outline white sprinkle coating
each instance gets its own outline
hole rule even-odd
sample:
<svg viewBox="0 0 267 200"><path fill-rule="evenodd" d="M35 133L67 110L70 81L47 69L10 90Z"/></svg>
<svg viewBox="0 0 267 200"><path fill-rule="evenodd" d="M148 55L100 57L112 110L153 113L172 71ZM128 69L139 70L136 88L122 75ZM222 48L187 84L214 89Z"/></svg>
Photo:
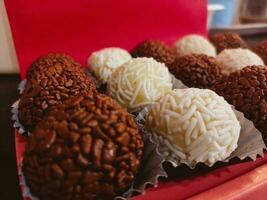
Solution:
<svg viewBox="0 0 267 200"><path fill-rule="evenodd" d="M109 95L117 100L124 107L130 112L135 112L140 110L147 105L152 103L162 95L172 90L172 79L167 67L162 63L158 62L152 58L135 58L125 63L114 72L110 77L108 81L107 91Z"/></svg>
<svg viewBox="0 0 267 200"><path fill-rule="evenodd" d="M178 56L183 56L193 54L203 54L214 57L216 56L216 50L214 46L205 38L199 35L193 34L192 35L188 35L180 39L175 43L176 51Z"/></svg>
<svg viewBox="0 0 267 200"><path fill-rule="evenodd" d="M112 47L110 48L105 48L98 51L92 53L90 57L88 59L88 65L93 71L96 77L101 81L105 83L113 72L120 66L131 59L131 55L125 50L120 48Z"/></svg>
<svg viewBox="0 0 267 200"><path fill-rule="evenodd" d="M245 67L247 66L256 65L263 65L264 67L264 63L263 61L258 55L251 51L247 49L244 49L238 48L236 49L226 49L221 52L217 56L216 58L219 63L220 63L222 70L223 73L228 74L235 71L240 70Z"/></svg>
<svg viewBox="0 0 267 200"><path fill-rule="evenodd" d="M146 115L146 127L153 133L153 137L159 144L159 151L166 150L167 145L168 156L173 158L178 156L181 162L189 163L190 165L194 165L198 162L202 162L211 165L218 161L223 161L236 149L241 127L230 105L221 97L214 92L207 89L188 88L186 89L176 89L164 95L153 104ZM184 106L185 102L191 102L188 107Z"/></svg>

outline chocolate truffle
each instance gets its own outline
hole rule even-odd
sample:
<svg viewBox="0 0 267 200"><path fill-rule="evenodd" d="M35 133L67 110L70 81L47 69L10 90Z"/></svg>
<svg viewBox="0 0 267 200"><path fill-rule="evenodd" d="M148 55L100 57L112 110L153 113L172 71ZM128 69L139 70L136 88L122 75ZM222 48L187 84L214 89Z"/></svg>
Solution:
<svg viewBox="0 0 267 200"><path fill-rule="evenodd" d="M170 65L175 59L175 52L163 42L158 40L147 40L139 44L135 47L134 48L131 53L133 57L151 57L155 59L156 61L160 62L165 63L166 66Z"/></svg>
<svg viewBox="0 0 267 200"><path fill-rule="evenodd" d="M264 64L261 58L257 55L251 51L247 49L243 49L239 48L237 49L227 49L223 50L220 54L218 54L216 58L217 60L220 64L222 69L222 71L224 74L228 74L235 71L239 70L247 66L254 65L264 65Z"/></svg>
<svg viewBox="0 0 267 200"><path fill-rule="evenodd" d="M139 168L143 145L142 139L134 119L112 99L106 96L94 93L90 93L85 95L73 97L50 112L37 126L32 136L29 140L24 156L22 169L28 186L32 194L42 200L55 200L78 199L84 200L97 199L113 199L113 197L122 193L130 187Z"/></svg>
<svg viewBox="0 0 267 200"><path fill-rule="evenodd" d="M124 107L130 112L136 112L149 104L153 103L158 97L172 89L172 83L171 76L165 64L157 62L152 58L135 58L124 64L113 73L108 81L107 92L111 97L115 99Z"/></svg>
<svg viewBox="0 0 267 200"><path fill-rule="evenodd" d="M237 143L240 132L240 125L230 105L221 97L211 90L204 89L188 88L186 89L176 89L164 95L152 105L146 117L146 126L153 134L154 138L160 145L159 151L163 153L169 153L172 159L177 159L181 162L187 163L193 166L198 162L202 162L211 165L218 161L224 161L237 147ZM164 149L168 148L162 152L161 145Z"/></svg>
<svg viewBox="0 0 267 200"><path fill-rule="evenodd" d="M64 68L80 68L81 66L70 56L66 54L60 53L50 53L48 54L40 57L33 62L30 66L27 72L26 78L29 79L34 78L34 77L36 73L38 74L42 71L44 71L53 66L55 67L58 66L64 66Z"/></svg>
<svg viewBox="0 0 267 200"><path fill-rule="evenodd" d="M255 45L252 49L255 53L261 57L265 64L266 66L267 64L267 40L260 42Z"/></svg>
<svg viewBox="0 0 267 200"><path fill-rule="evenodd" d="M106 83L111 74L115 71L115 69L131 59L131 55L125 50L120 48L116 48L114 47L112 48L106 48L92 53L88 60L88 65L92 70L97 79L103 83Z"/></svg>
<svg viewBox="0 0 267 200"><path fill-rule="evenodd" d="M210 40L216 48L217 52L218 53L219 53L225 49L245 48L247 47L246 43L237 33L231 32L225 32L223 33L219 33L214 35L210 37Z"/></svg>
<svg viewBox="0 0 267 200"><path fill-rule="evenodd" d="M183 37L180 39L175 43L176 51L177 56L183 56L193 54L203 54L214 57L216 56L216 51L214 46L205 38L199 35L191 34L193 35L188 35Z"/></svg>
<svg viewBox="0 0 267 200"><path fill-rule="evenodd" d="M202 54L192 54L190 55L189 55L177 58L173 64L170 68L170 72L178 79L180 79L183 83L189 87L206 88L207 88L211 87L214 82L219 79L220 79L222 75L220 66L218 63L215 58Z"/></svg>
<svg viewBox="0 0 267 200"><path fill-rule="evenodd" d="M220 95L224 97L228 102L236 107L239 111L243 112L245 116L249 119L254 122L255 126L259 129L265 138L267 138L267 86L266 82L267 78L267 68L263 66L248 66L239 71L232 73L228 76L226 76L215 84L213 89Z"/></svg>
<svg viewBox="0 0 267 200"><path fill-rule="evenodd" d="M80 67L76 66L69 66L67 67L63 64L56 63L58 64L48 66L48 65L44 68L36 69L29 74L30 78L27 79L27 83L24 91L20 99L18 113L19 120L26 130L32 131L36 125L44 116L50 108L57 105L61 103L65 100L82 92L90 91L95 92L96 90L95 85L85 74Z"/></svg>

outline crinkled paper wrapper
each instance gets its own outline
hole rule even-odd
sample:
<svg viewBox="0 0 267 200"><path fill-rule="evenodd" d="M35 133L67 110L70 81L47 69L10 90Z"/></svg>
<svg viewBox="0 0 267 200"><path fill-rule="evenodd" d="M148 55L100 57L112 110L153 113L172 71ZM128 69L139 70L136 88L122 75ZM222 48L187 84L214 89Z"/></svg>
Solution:
<svg viewBox="0 0 267 200"><path fill-rule="evenodd" d="M23 125L19 122L18 115L18 111L19 101L21 100L18 100L14 102L11 107L11 111L12 115L11 119L14 121L13 126L14 128L18 130L18 133L22 135L23 134L25 134L29 136L32 134L26 130Z"/></svg>
<svg viewBox="0 0 267 200"><path fill-rule="evenodd" d="M17 129L19 134L25 134L30 135L30 132L27 132L25 128L23 126L19 121L18 116L18 111L19 101L21 100L18 100L14 102L11 107L11 115L12 113L11 119L14 121L13 126L16 130ZM22 94L25 88L25 87L27 80L26 79L22 80L19 84L17 90L18 88L19 94Z"/></svg>
<svg viewBox="0 0 267 200"><path fill-rule="evenodd" d="M240 136L238 142L238 146L234 152L232 152L230 156L226 159L221 162L229 162L233 158L239 158L241 161L248 157L255 161L258 155L263 156L263 150L266 149L261 133L255 127L252 121L249 120L244 117L244 114L236 110L232 107L235 114L240 123L241 129ZM152 133L145 130L145 117L148 111L150 106L148 106L141 111L136 118L137 122L143 126L143 130L147 132L151 141L158 144L158 150L163 160L171 163L174 168L182 164L185 164L191 168L195 168L196 166L189 163L185 161L181 162L181 160L178 155L173 155L175 154L168 155L171 150L166 148L166 144L162 143L158 140L155 140ZM174 88L179 89L188 88L181 81L176 79L173 77ZM215 163L209 166L209 167L213 166Z"/></svg>
<svg viewBox="0 0 267 200"><path fill-rule="evenodd" d="M140 168L136 176L135 180L129 189L121 196L116 197L115 199L119 200L124 200L128 199L134 195L140 193L145 195L145 190L148 186L152 186L157 187L158 179L161 177L168 177L162 166L163 160L159 154L157 150L157 145L151 142L148 135L143 130L143 126L138 124L140 131L142 134L144 145L143 157L142 158ZM25 129L19 121L18 116L18 111L19 99L12 105L11 113L12 111L12 120L14 120L13 126L17 129L20 134L26 134L30 137L31 133L26 131ZM32 195L29 188L26 184L25 179L22 172L22 160L19 166L19 176L20 184L22 189L23 197L28 198L32 200L38 200L38 198ZM23 80L18 87L19 93L21 94L25 88L26 80Z"/></svg>

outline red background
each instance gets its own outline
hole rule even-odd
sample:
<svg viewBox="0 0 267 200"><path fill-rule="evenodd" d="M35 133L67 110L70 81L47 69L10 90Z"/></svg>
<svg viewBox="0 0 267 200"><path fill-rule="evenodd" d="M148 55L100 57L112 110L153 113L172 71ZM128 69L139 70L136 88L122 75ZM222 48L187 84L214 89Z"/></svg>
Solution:
<svg viewBox="0 0 267 200"><path fill-rule="evenodd" d="M26 70L31 62L38 57L49 52L63 52L68 53L84 65L86 64L87 59L91 52L100 48L112 46L117 46L130 49L137 43L145 39L161 39L167 42L172 42L182 35L193 33L198 33L206 36L206 10L207 4L206 0L105 0L12 0L6 0L5 2L10 22L20 67L21 77L24 78Z"/></svg>

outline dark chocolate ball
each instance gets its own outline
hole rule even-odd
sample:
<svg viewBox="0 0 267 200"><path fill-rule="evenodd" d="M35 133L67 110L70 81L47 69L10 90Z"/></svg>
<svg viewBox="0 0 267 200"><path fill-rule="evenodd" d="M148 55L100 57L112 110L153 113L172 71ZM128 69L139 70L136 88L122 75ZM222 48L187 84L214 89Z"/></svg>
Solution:
<svg viewBox="0 0 267 200"><path fill-rule="evenodd" d="M142 154L143 145L142 138L135 122L131 115L129 114L113 100L107 96L95 93L88 94L74 97L52 110L37 126L32 136L29 140L24 156L22 169L31 193L41 200L55 200L78 199L82 200L99 199L111 199L115 196L120 194L129 188L133 181L139 167Z"/></svg>
<svg viewBox="0 0 267 200"><path fill-rule="evenodd" d="M170 65L175 59L175 54L173 50L164 43L162 41L156 40L147 40L137 45L131 52L132 57L151 57L158 61L166 64L166 66Z"/></svg>
<svg viewBox="0 0 267 200"><path fill-rule="evenodd" d="M243 48L246 48L247 46L246 42L236 33L232 32L225 32L223 33L219 33L214 35L210 37L210 40L216 48L217 52L218 53L219 53L225 49Z"/></svg>
<svg viewBox="0 0 267 200"><path fill-rule="evenodd" d="M216 81L222 77L222 74L220 66L216 60L215 58L202 54L190 54L192 55L188 55L177 58L173 64L169 67L170 71L176 78L180 80L186 85L189 87L206 88L210 88Z"/></svg>
<svg viewBox="0 0 267 200"><path fill-rule="evenodd" d="M228 76L226 76L222 79L214 84L213 90L225 98L228 102L236 107L236 109L244 113L247 118L254 122L255 126L260 130L266 140L267 136L267 67L261 66L248 66L239 71L232 73Z"/></svg>
<svg viewBox="0 0 267 200"><path fill-rule="evenodd" d="M62 63L60 64L58 63L54 65L45 66L45 68L38 68L40 69L35 68L34 72L32 71L26 84L25 89L21 96L19 104L19 110L18 115L20 123L22 124L27 131L32 131L38 122L42 120L42 119L50 108L57 105L61 103L65 100L80 93L89 91L94 92L96 91L95 85L86 75L79 66L67 66Z"/></svg>
<svg viewBox="0 0 267 200"><path fill-rule="evenodd" d="M262 58L266 66L267 64L267 40L260 42L255 45L252 49L254 52Z"/></svg>
<svg viewBox="0 0 267 200"><path fill-rule="evenodd" d="M49 54L42 56L35 60L30 66L27 72L26 78L29 79L34 78L34 77L36 73L39 74L39 73L48 69L51 67L62 66L64 66L64 68L79 68L81 67L79 63L78 63L70 56L66 54L60 53L49 53Z"/></svg>

